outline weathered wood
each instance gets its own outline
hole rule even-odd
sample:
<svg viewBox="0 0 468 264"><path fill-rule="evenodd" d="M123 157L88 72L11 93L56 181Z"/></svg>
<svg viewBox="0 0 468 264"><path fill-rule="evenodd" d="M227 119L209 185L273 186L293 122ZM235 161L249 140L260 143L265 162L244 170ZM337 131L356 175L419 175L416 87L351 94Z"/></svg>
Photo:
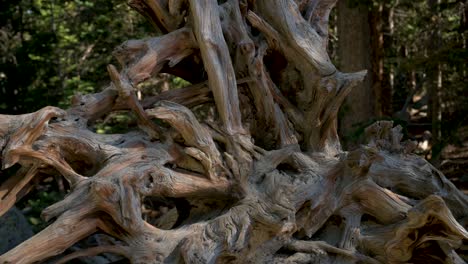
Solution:
<svg viewBox="0 0 468 264"><path fill-rule="evenodd" d="M182 9L182 1L178 0L130 0L128 4L137 11L144 16L154 25L156 29L166 33L176 30L183 21L185 13Z"/></svg>
<svg viewBox="0 0 468 264"><path fill-rule="evenodd" d="M13 207L15 203L21 199L32 188L27 186L36 174L37 172L37 165L33 165L30 167L25 167L20 169L16 174L5 181L0 187L0 215L5 214L9 209Z"/></svg>
<svg viewBox="0 0 468 264"><path fill-rule="evenodd" d="M22 168L0 186L0 215L8 210L18 199L32 188L30 182L50 173L62 175L71 184L67 197L43 210L42 217L47 221L53 221L46 229L0 257L0 263L31 263L44 261L63 252L75 243L99 230L115 238L119 244L105 244L73 253L58 260L63 263L75 258L109 252L123 255L133 263L411 263L423 257L458 264L465 260L455 250L467 241L468 198L427 161L413 154L414 144L402 141L401 129L390 122L378 122L366 130L369 143L349 152L342 150L337 133L338 110L351 89L364 78L366 72L340 73L326 55L328 17L335 0L229 0L225 1L133 0L130 4L150 19L165 35L143 40L130 40L118 47L114 53L121 65L121 70L109 65L110 85L97 94L75 95L67 112L50 106L24 116L0 115L0 156L3 169L19 164ZM163 70L185 76L200 72L193 85L163 92L140 101L135 96L134 87ZM101 135L91 131L90 125L114 111L131 110L137 117L138 131ZM142 204L148 198L173 202L175 208L161 212L155 227L145 220ZM198 120L195 108L213 102L218 112L206 120ZM203 65L204 69L193 69L193 65Z"/></svg>
<svg viewBox="0 0 468 264"><path fill-rule="evenodd" d="M158 139L161 133L161 129L149 120L149 119L140 103L139 103L135 93L135 90L129 80L127 76L123 76L117 72L116 68L112 65L108 65L108 70L113 86L117 89L119 94L118 99L125 101L128 106L135 114L137 118L140 128L147 133L154 139Z"/></svg>
<svg viewBox="0 0 468 264"><path fill-rule="evenodd" d="M218 179L222 163L221 160L221 155L216 147L214 142L208 130L200 124L192 112L181 105L167 101L159 101L155 108L146 111L150 116L154 116L167 122L180 133L184 140L186 145L194 147L195 148L186 148L185 150L187 154L200 161L203 165L208 175L209 179Z"/></svg>
<svg viewBox="0 0 468 264"><path fill-rule="evenodd" d="M99 220L91 217L84 217L83 212L68 214L63 215L48 227L0 257L0 261L3 263L16 263L20 264L33 263L61 253L78 241L97 231Z"/></svg>
<svg viewBox="0 0 468 264"><path fill-rule="evenodd" d="M239 133L244 133L241 119L235 74L226 43L223 36L219 14L218 6L215 0L190 0L191 19L194 21L194 32L198 42L205 69L207 72L209 85L213 93L219 114L227 133L231 135Z"/></svg>

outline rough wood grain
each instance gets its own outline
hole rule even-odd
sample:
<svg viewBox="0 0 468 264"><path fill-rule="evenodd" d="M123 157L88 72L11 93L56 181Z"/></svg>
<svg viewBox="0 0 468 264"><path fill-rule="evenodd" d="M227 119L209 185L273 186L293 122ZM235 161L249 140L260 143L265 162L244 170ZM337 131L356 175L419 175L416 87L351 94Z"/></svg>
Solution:
<svg viewBox="0 0 468 264"><path fill-rule="evenodd" d="M21 115L0 115L0 142L2 170L19 163L21 169L0 186L0 216L34 186L29 183L49 174L62 175L70 184L70 190L63 200L51 205L42 212L42 217L51 223L47 228L0 257L0 263L32 263L45 261L61 253L78 241L99 231L111 236L117 241L115 245L103 244L64 256L57 263L64 263L75 258L108 252L121 254L132 263L411 263L421 259L457 264L467 260L460 248L467 248L468 198L425 160L411 153L415 144L402 141L401 128L388 121L379 122L366 129L368 143L350 151L342 150L337 133L337 112L350 90L365 77L366 72L344 73L337 70L326 53L328 15L336 1L330 0L188 0L134 0L129 2L165 35L142 40L128 40L113 52L122 67L109 66L110 84L99 93L74 96L71 108L66 111L52 107ZM162 71L190 77L194 84L183 88L166 91L140 101L135 97L135 86ZM132 111L137 118L138 129L117 134L98 134L92 131L93 123L115 111ZM197 109L213 103L217 111L206 119L198 118ZM170 203L174 208L159 211L160 217L151 222L144 213Z"/></svg>

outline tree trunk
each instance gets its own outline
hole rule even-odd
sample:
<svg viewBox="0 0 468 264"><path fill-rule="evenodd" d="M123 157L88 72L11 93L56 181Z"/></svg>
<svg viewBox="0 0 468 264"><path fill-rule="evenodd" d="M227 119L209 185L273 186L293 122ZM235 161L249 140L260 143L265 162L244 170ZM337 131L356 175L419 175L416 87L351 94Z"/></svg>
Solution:
<svg viewBox="0 0 468 264"><path fill-rule="evenodd" d="M388 3L380 2L370 10L369 15L370 33L372 52L371 59L372 63L371 67L372 71L372 89L375 96L374 109L374 113L378 118L389 117L393 114L392 107L392 88L390 84L390 70L386 70L384 58L387 51L386 50L391 48L391 37L392 17L393 7L389 7Z"/></svg>
<svg viewBox="0 0 468 264"><path fill-rule="evenodd" d="M345 100L343 112L344 114L340 120L340 133L348 147L354 147L351 143L356 140L353 138L358 130L367 124L366 123L381 112L376 109L381 103L378 87L373 87L373 83L377 85L380 84L380 79L372 80L377 76L379 69L378 63L373 65L373 59L379 59L379 53L372 56L374 44L370 35L378 32L371 31L370 22L371 18L368 6L360 4L356 6L350 6L349 0L340 0L338 3L338 56L340 69L347 72L365 69L368 71L366 78L351 91L349 96Z"/></svg>
<svg viewBox="0 0 468 264"><path fill-rule="evenodd" d="M44 220L52 222L47 228L0 257L0 263L29 263L40 262L60 254L77 242L97 232L103 232L117 240L115 244L103 244L64 256L56 263L64 263L74 258L109 252L122 255L134 263L402 263L443 259L448 263L463 263L455 251L468 236L464 227L468 214L468 198L425 160L410 153L415 144L402 141L401 127L392 128L392 122L379 122L367 128L368 144L350 152L342 150L337 134L337 117L339 108L353 87L364 79L365 72L341 73L331 62L326 53L328 15L336 1L262 0L251 1L179 0L133 0L129 4L150 19L165 35L148 39L127 41L114 51L122 69L108 66L111 83L100 93L73 97L73 106L66 111L53 107L22 115L0 115L0 144L3 170L19 163L23 167L0 187L0 215L6 211L32 187L31 180L44 174L61 174L69 183L71 190L63 200L48 207L42 214ZM183 76L194 84L185 88L169 90L142 101L137 100L134 87L160 71ZM137 117L139 130L120 134L98 135L89 128L97 119L117 110L127 110ZM142 206L147 199L173 202L175 209L163 211L157 221L149 222L143 219ZM217 113L211 120L201 120L195 113L194 107L214 103Z"/></svg>
<svg viewBox="0 0 468 264"><path fill-rule="evenodd" d="M431 163L437 166L440 162L440 155L442 148L442 135L441 131L442 111L441 104L442 76L441 65L438 63L433 63L429 65L428 80L428 94L429 98L428 103L428 115L431 121L432 129L432 135L431 142L432 146L431 153ZM431 21L432 27L428 41L428 56L436 57L441 44L440 29L440 14L439 10L440 0L427 0L428 7L433 14Z"/></svg>

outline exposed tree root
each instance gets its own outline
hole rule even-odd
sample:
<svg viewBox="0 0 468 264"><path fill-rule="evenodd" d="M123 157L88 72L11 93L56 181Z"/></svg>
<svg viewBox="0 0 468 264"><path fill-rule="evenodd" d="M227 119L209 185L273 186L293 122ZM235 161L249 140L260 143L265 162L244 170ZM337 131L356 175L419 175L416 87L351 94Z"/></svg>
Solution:
<svg viewBox="0 0 468 264"><path fill-rule="evenodd" d="M40 262L59 254L80 240L98 231L106 233L120 241L119 245L90 248L64 257L57 263L64 263L74 258L108 252L124 255L133 263L411 263L423 256L451 263L463 263L456 251L468 238L464 225L468 216L468 198L424 159L411 154L414 144L402 141L401 129L386 121L376 123L366 130L370 143L350 152L342 151L337 134L337 113L344 99L355 85L364 78L365 72L341 73L333 66L326 52L328 14L336 1L242 0L217 1L213 0L134 0L129 3L166 34L156 38L127 41L114 52L123 69L108 66L111 82L101 93L74 97L72 108L65 111L49 106L34 113L15 116L0 114L0 142L2 169L18 164L23 167L0 187L0 215L7 211L31 187L28 183L41 173L59 172L70 184L71 190L63 200L46 208L41 216L52 223L44 230L0 257L0 263L29 263ZM203 66L207 77L188 87L170 91L139 101L135 95L135 86L159 72L172 72L196 82L187 65ZM185 199L188 211L169 230L152 226L142 218L142 202L147 197ZM99 135L89 129L90 124L115 110L129 110L137 116L139 130L121 134ZM210 120L199 120L192 108L213 101L217 111Z"/></svg>

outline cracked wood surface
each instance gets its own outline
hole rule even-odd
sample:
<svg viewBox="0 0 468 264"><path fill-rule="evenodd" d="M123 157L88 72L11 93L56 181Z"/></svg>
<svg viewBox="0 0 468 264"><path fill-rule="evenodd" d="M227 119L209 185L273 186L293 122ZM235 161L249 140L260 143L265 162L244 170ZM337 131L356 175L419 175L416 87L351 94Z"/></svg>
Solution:
<svg viewBox="0 0 468 264"><path fill-rule="evenodd" d="M19 163L21 170L0 185L0 216L33 188L31 181L49 173L61 174L69 183L70 191L63 200L51 205L42 212L42 217L51 223L47 228L0 257L0 263L36 263L61 255L57 263L65 263L75 258L109 252L122 255L132 263L408 263L424 257L428 261L464 263L459 249L467 246L468 198L426 160L411 154L415 144L402 141L401 128L388 121L380 121L366 129L368 144L351 151L341 149L337 132L337 113L348 92L365 77L366 72L344 73L337 70L326 54L328 15L336 0L202 0L133 0L129 3L165 35L141 40L128 40L113 52L122 67L109 66L110 83L100 93L74 96L70 110L48 107L33 113L18 115L0 115L0 142L2 170ZM186 87L167 91L138 101L134 87L160 72L173 73L194 83ZM96 134L91 129L92 123L114 111L129 111L137 117L138 129L120 134ZM163 214L164 227L151 225L142 215L146 198L174 201L175 209ZM104 244L66 255L61 254L75 243L97 232L102 232L116 239L117 244ZM195 114L196 107L214 103L217 111L210 120L202 120ZM164 220L174 210L178 212L176 221Z"/></svg>

